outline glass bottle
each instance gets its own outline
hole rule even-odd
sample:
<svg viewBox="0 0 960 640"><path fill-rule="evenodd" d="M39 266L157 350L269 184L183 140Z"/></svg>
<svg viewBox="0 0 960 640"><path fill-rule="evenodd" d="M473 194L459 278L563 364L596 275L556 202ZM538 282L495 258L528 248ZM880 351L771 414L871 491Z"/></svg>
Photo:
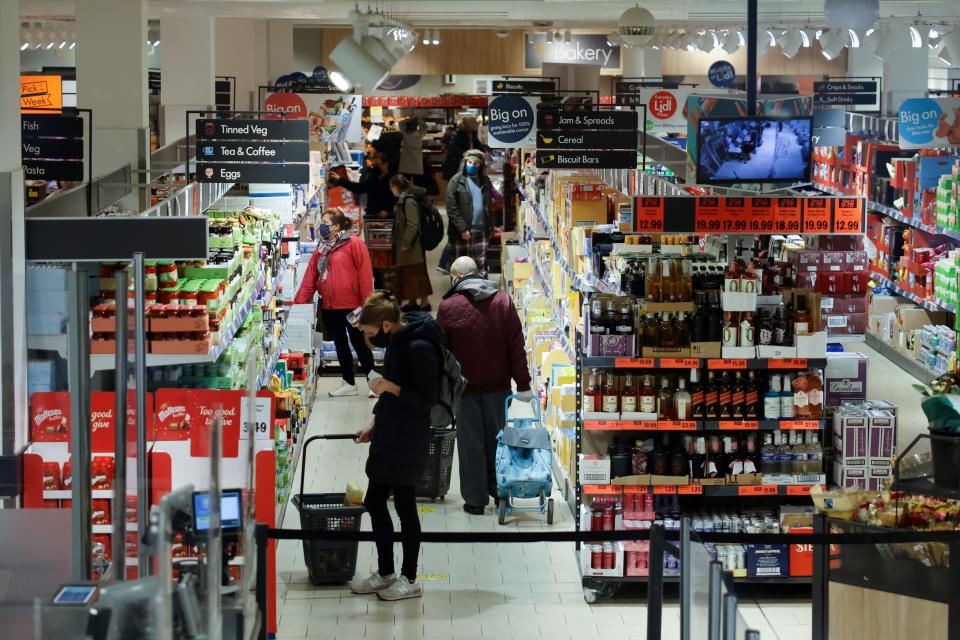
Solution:
<svg viewBox="0 0 960 640"><path fill-rule="evenodd" d="M656 414L656 395L653 383L652 376L644 376L643 385L640 390L638 399L639 409L640 413Z"/></svg>
<svg viewBox="0 0 960 640"><path fill-rule="evenodd" d="M684 312L679 312L676 317L676 343L679 348L686 348L690 346L690 327Z"/></svg>
<svg viewBox="0 0 960 640"><path fill-rule="evenodd" d="M673 396L673 403L674 415L676 420L689 420L692 418L691 409L692 400L691 395L686 388L686 380L681 376L678 381L678 387Z"/></svg>
<svg viewBox="0 0 960 640"><path fill-rule="evenodd" d="M819 441L819 437L817 431L810 431L806 433L808 437L805 473L819 475L823 473L823 451Z"/></svg>
<svg viewBox="0 0 960 640"><path fill-rule="evenodd" d="M661 379L661 388L657 398L658 420L673 420L673 394L669 387L669 379L665 377Z"/></svg>
<svg viewBox="0 0 960 640"><path fill-rule="evenodd" d="M780 474L789 475L792 473L792 467L793 453L787 437L790 432L774 432L778 440L775 440L777 451L777 461Z"/></svg>
<svg viewBox="0 0 960 640"><path fill-rule="evenodd" d="M722 335L722 346L727 347L737 347L738 328L736 324L734 323L731 312L725 312L724 315Z"/></svg>
<svg viewBox="0 0 960 640"><path fill-rule="evenodd" d="M590 335L604 335L604 327L602 315L602 308L601 301L597 299L591 300L590 311Z"/></svg>
<svg viewBox="0 0 960 640"><path fill-rule="evenodd" d="M675 274L672 269L674 265L672 259L664 259L659 261L661 269L661 290L662 302L667 303L677 302L677 282Z"/></svg>
<svg viewBox="0 0 960 640"><path fill-rule="evenodd" d="M661 276L660 261L656 258L652 257L648 259L645 275L645 284L646 300L649 302L662 302Z"/></svg>
<svg viewBox="0 0 960 640"><path fill-rule="evenodd" d="M705 418L709 420L715 420L720 417L719 406L719 385L716 379L714 371L709 370L704 392L705 396L704 400L705 414Z"/></svg>
<svg viewBox="0 0 960 640"><path fill-rule="evenodd" d="M755 330L752 312L748 312L743 315L739 325L739 330L738 343L740 347L753 347L755 338Z"/></svg>
<svg viewBox="0 0 960 640"><path fill-rule="evenodd" d="M781 384L779 375L774 374L770 376L769 383L769 389L764 395L763 418L767 420L779 420L781 416L781 402L780 398Z"/></svg>
<svg viewBox="0 0 960 640"><path fill-rule="evenodd" d="M732 410L732 384L728 375L725 374L720 378L718 400L718 410L720 419L732 419L733 415Z"/></svg>
<svg viewBox="0 0 960 640"><path fill-rule="evenodd" d="M707 299L706 294L701 291L694 292L695 306L691 320L692 328L691 334L693 342L704 342L708 340L707 320L708 322Z"/></svg>
<svg viewBox="0 0 960 640"><path fill-rule="evenodd" d="M601 390L601 399L602 411L605 413L619 413L620 409L620 399L615 376L612 372L607 372L604 376L603 384Z"/></svg>
<svg viewBox="0 0 960 640"><path fill-rule="evenodd" d="M796 306L791 320L792 328L792 332L794 336L805 336L810 334L810 315L807 309L806 297L803 295L796 295L795 300Z"/></svg>
<svg viewBox="0 0 960 640"><path fill-rule="evenodd" d="M776 310L774 318L772 322L772 344L778 346L785 346L789 344L786 324L783 315L783 308L781 307Z"/></svg>
<svg viewBox="0 0 960 640"><path fill-rule="evenodd" d="M761 461L760 470L764 475L773 475L779 473L779 468L776 455L776 448L773 442L773 433L764 433L764 443L761 449L760 456Z"/></svg>
<svg viewBox="0 0 960 640"><path fill-rule="evenodd" d="M615 335L628 336L634 334L634 330L633 315L630 304L626 302L622 302L620 308L615 329Z"/></svg>
<svg viewBox="0 0 960 640"><path fill-rule="evenodd" d="M745 387L744 412L744 418L749 419L756 419L759 414L759 391L757 382L754 371L749 371Z"/></svg>
<svg viewBox="0 0 960 640"><path fill-rule="evenodd" d="M708 442L708 446L703 468L703 478L716 478L720 476L723 463L723 457L720 438L719 436L710 436Z"/></svg>
<svg viewBox="0 0 960 640"><path fill-rule="evenodd" d="M666 349L672 349L677 347L677 342L676 325L672 318L672 314L663 314L660 326L660 347Z"/></svg>
<svg viewBox="0 0 960 640"><path fill-rule="evenodd" d="M583 393L582 408L582 412L597 412L601 411L601 395L598 380L599 373L590 373L587 377L587 381L584 387Z"/></svg>
<svg viewBox="0 0 960 640"><path fill-rule="evenodd" d="M604 335L611 335L615 334L618 321L618 315L615 307L615 303L613 299L606 300L607 301L603 316L604 330Z"/></svg>
<svg viewBox="0 0 960 640"><path fill-rule="evenodd" d="M741 457L743 465L742 473L749 474L755 473L758 471L760 464L758 457L757 444L757 435L753 433L744 435L741 450Z"/></svg>
<svg viewBox="0 0 960 640"><path fill-rule="evenodd" d="M704 437L700 436L693 440L693 452L690 457L691 476L696 479L702 479L703 477L706 458L706 446Z"/></svg>
<svg viewBox="0 0 960 640"><path fill-rule="evenodd" d="M691 262L688 260L678 260L679 265L678 274L678 280L677 293L678 301L685 302L692 300L692 275Z"/></svg>
<svg viewBox="0 0 960 640"><path fill-rule="evenodd" d="M755 318L755 337L757 345L765 346L773 344L773 327L769 315L764 308L759 308Z"/></svg>
<svg viewBox="0 0 960 640"><path fill-rule="evenodd" d="M809 418L814 419L822 419L824 414L823 411L823 381L818 371L812 371L806 374L807 379L808 395Z"/></svg>
<svg viewBox="0 0 960 640"><path fill-rule="evenodd" d="M707 327L708 333L708 341L713 342L722 342L723 338L723 318L721 308L719 302L719 291L709 291L707 308L708 310Z"/></svg>
<svg viewBox="0 0 960 640"><path fill-rule="evenodd" d="M705 395L703 387L699 381L699 369L691 369L690 374L690 385L689 389L691 397L691 418L695 420L701 420L705 419Z"/></svg>
<svg viewBox="0 0 960 640"><path fill-rule="evenodd" d="M658 314L648 314L644 321L644 346L650 348L658 348L660 345L660 326Z"/></svg>
<svg viewBox="0 0 960 640"><path fill-rule="evenodd" d="M745 416L745 407L746 387L741 372L737 371L732 385L731 408L730 412L733 419L738 420L742 420Z"/></svg>
<svg viewBox="0 0 960 640"><path fill-rule="evenodd" d="M634 376L631 374L626 374L623 380L623 384L620 396L621 411L624 413L633 413L637 412L638 400L637 390L634 384Z"/></svg>
<svg viewBox="0 0 960 640"><path fill-rule="evenodd" d="M740 276L740 291L743 293L757 293L757 282L758 280L757 275L754 271L753 264L751 263L746 265L746 269Z"/></svg>
<svg viewBox="0 0 960 640"><path fill-rule="evenodd" d="M782 378L782 384L780 394L780 419L789 419L794 418L794 400L791 382L789 375L784 374Z"/></svg>
<svg viewBox="0 0 960 640"><path fill-rule="evenodd" d="M782 284L782 273L780 268L775 262L772 256L768 259L768 263L764 271L763 276L762 287L763 295L777 295L780 291Z"/></svg>
<svg viewBox="0 0 960 640"><path fill-rule="evenodd" d="M804 374L796 374L792 381L794 416L799 419L806 419L810 418L809 394L808 389L808 377Z"/></svg>
<svg viewBox="0 0 960 640"><path fill-rule="evenodd" d="M732 475L739 475L743 473L743 462L739 455L737 439L728 436L723 438L724 444L725 465L726 473Z"/></svg>
<svg viewBox="0 0 960 640"><path fill-rule="evenodd" d="M792 462L792 473L796 475L801 475L805 473L807 466L806 453L806 448L800 431L790 431L791 442Z"/></svg>

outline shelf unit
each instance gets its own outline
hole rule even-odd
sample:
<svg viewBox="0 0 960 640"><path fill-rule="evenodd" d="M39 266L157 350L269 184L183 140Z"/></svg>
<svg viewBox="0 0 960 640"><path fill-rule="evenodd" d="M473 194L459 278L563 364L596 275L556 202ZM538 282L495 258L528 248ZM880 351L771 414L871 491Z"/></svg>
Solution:
<svg viewBox="0 0 960 640"><path fill-rule="evenodd" d="M942 375L928 368L918 361L911 358L897 350L887 343L881 340L872 334L868 333L865 336L865 343L871 348L878 352L894 364L917 379L924 384L928 384L934 379Z"/></svg>
<svg viewBox="0 0 960 640"><path fill-rule="evenodd" d="M608 493L613 490L621 491L625 494L638 494L722 497L802 497L809 496L815 484L767 485L705 485L692 483L677 485L581 485L580 496L586 495Z"/></svg>
<svg viewBox="0 0 960 640"><path fill-rule="evenodd" d="M874 270L870 270L871 277L879 281L886 286L894 291L899 295L906 298L930 311L944 311L955 314L957 310L956 306L937 299L931 300L925 299L905 290L885 275L881 274Z"/></svg>

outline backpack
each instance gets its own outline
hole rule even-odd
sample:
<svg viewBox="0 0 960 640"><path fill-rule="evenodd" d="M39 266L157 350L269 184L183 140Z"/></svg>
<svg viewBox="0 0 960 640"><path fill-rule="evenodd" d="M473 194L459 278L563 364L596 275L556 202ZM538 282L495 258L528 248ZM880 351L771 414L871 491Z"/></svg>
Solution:
<svg viewBox="0 0 960 640"><path fill-rule="evenodd" d="M422 198L417 200L420 220L419 233L420 244L425 251L430 251L436 248L444 238L444 224L438 209L426 199Z"/></svg>
<svg viewBox="0 0 960 640"><path fill-rule="evenodd" d="M431 409L431 427L444 427L451 426L456 429L456 417L461 397L467 383L466 378L462 376L461 365L451 351L446 348L441 344L437 343L440 365L440 374L438 400Z"/></svg>

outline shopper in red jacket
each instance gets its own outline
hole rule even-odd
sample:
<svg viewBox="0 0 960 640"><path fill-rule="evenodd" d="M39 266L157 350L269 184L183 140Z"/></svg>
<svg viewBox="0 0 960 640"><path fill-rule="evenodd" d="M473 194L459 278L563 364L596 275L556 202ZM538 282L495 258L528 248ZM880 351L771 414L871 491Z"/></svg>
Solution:
<svg viewBox="0 0 960 640"><path fill-rule="evenodd" d="M461 492L465 512L476 515L483 514L489 498L497 499L495 461L498 433L505 423L505 401L515 381L519 400L531 401L530 378L521 323L511 298L493 283L480 275L477 264L472 258L464 256L457 259L449 270L454 285L445 295L438 311L437 321L446 334L450 350L458 360L467 383L457 414L457 434Z"/></svg>
<svg viewBox="0 0 960 640"><path fill-rule="evenodd" d="M342 373L343 385L329 393L330 397L358 396L354 373L354 364L350 350L352 344L360 362L360 370L366 376L374 367L373 355L360 330L349 322L348 317L354 310L360 308L373 291L373 276L368 250L362 240L350 232L353 222L338 209L330 209L323 214L319 227L320 241L309 263L301 285L295 298L295 305L312 303L315 292L320 294L317 323L318 329L326 338L334 340L339 365Z"/></svg>

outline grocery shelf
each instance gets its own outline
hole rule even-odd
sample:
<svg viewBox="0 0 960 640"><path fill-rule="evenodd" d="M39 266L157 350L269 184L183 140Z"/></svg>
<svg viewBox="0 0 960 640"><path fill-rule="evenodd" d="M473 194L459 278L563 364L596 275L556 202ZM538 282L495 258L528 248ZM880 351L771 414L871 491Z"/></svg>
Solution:
<svg viewBox="0 0 960 640"><path fill-rule="evenodd" d="M874 279L878 280L901 296L909 299L915 303L930 311L945 311L951 313L957 313L957 306L936 299L932 301L924 299L910 292L903 289L896 283L889 278L871 269L870 274Z"/></svg>
<svg viewBox="0 0 960 640"><path fill-rule="evenodd" d="M253 292L242 305L234 320L226 329L222 329L219 343L208 353L199 355L187 354L146 354L146 367L211 363L216 361L227 349L253 307L255 298L262 287L265 275L261 272L258 282ZM116 359L114 354L98 354L91 356L90 373L114 369Z"/></svg>
<svg viewBox="0 0 960 640"><path fill-rule="evenodd" d="M710 420L666 421L652 420L641 421L631 420L585 420L582 427L586 431L722 431L732 430L736 431L755 430L769 431L780 430L821 430L826 424L824 420L806 420L796 419L774 420L748 420Z"/></svg>
<svg viewBox="0 0 960 640"><path fill-rule="evenodd" d="M27 335L27 349L57 352L61 358L67 359L67 334L59 334L57 335Z"/></svg>
<svg viewBox="0 0 960 640"><path fill-rule="evenodd" d="M873 201L867 200L867 208L875 212L880 213L909 226L930 233L949 237L953 239L960 240L960 231L951 230L941 226L933 224L926 224L912 217L904 216L899 209ZM814 183L814 187L819 190L829 194L838 196L859 197L844 193L840 190L816 183Z"/></svg>
<svg viewBox="0 0 960 640"><path fill-rule="evenodd" d="M273 277L273 286L270 292L265 292L265 297L256 304L262 307L266 307L270 305L280 288L283 278L288 267L284 262L282 266L279 270Z"/></svg>
<svg viewBox="0 0 960 640"><path fill-rule="evenodd" d="M934 379L942 375L928 368L924 365L896 349L892 346L868 332L865 336L865 341L866 345L878 352L891 362L924 384L928 384Z"/></svg>
<svg viewBox="0 0 960 640"><path fill-rule="evenodd" d="M43 490L43 500L71 500L73 496L71 491L73 490L68 489L64 490ZM113 490L91 490L91 499L111 499L115 496Z"/></svg>
<svg viewBox="0 0 960 640"><path fill-rule="evenodd" d="M641 494L651 493L655 495L698 495L720 497L764 497L787 496L809 496L811 490L816 484L770 485L711 485L687 484L685 485L581 485L581 494L604 493L610 493L611 489L620 490L628 489L634 493Z"/></svg>
<svg viewBox="0 0 960 640"><path fill-rule="evenodd" d="M739 577L733 576L734 580L738 583L753 584L803 584L808 585L812 584L812 578L801 576L773 577ZM649 576L595 576L583 575L582 578L585 584L589 582L632 583L647 583L649 580ZM662 576L663 583L679 583L681 577L675 575L671 576Z"/></svg>
<svg viewBox="0 0 960 640"><path fill-rule="evenodd" d="M706 368L712 370L796 370L811 368L821 368L826 366L826 358L738 359L712 359L682 357L676 358L629 358L594 356L582 357L582 366L592 368L639 369L683 369Z"/></svg>

